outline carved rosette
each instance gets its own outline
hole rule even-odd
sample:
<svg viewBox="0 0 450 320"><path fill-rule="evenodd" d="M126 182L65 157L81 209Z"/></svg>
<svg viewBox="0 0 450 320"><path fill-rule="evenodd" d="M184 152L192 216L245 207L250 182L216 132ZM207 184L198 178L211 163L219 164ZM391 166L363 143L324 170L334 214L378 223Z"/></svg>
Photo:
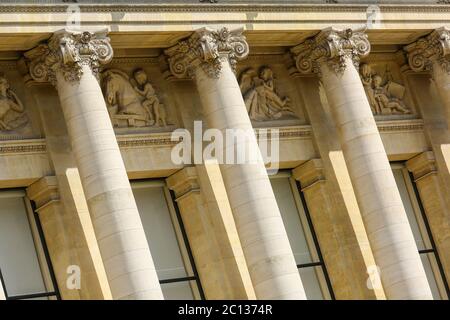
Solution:
<svg viewBox="0 0 450 320"><path fill-rule="evenodd" d="M431 71L434 62L437 62L440 67L450 75L450 29L444 27L435 30L429 35L416 41L416 42L405 47L405 51L407 52L409 65L412 70L417 72L424 71Z"/></svg>
<svg viewBox="0 0 450 320"><path fill-rule="evenodd" d="M64 30L54 34L47 43L41 44L26 53L25 56L29 62L29 68L31 77L36 81L41 82L50 82L56 86L56 73L61 72L65 80L69 82L79 82L83 73L83 66L89 66L95 76L98 77L99 71L101 65L110 62L113 56L113 51L108 37L106 31L93 33L89 32L73 32Z"/></svg>
<svg viewBox="0 0 450 320"><path fill-rule="evenodd" d="M178 78L194 78L196 67L201 67L209 77L216 78L220 76L222 65L222 59L227 59L234 71L238 61L244 59L249 54L249 48L242 29L234 30L230 30L225 27L216 31L205 28L198 30L189 38L180 42L175 46L165 51L168 58L171 73Z"/></svg>
<svg viewBox="0 0 450 320"><path fill-rule="evenodd" d="M322 31L316 36L307 40L303 43L291 49L293 55L296 62L297 69L303 74L314 73L320 74L320 63L327 63L337 74L341 74L346 70L347 59L351 59L357 69L359 66L360 58L368 55L370 51L370 44L366 34L362 31L353 31L352 29L340 30L329 28Z"/></svg>

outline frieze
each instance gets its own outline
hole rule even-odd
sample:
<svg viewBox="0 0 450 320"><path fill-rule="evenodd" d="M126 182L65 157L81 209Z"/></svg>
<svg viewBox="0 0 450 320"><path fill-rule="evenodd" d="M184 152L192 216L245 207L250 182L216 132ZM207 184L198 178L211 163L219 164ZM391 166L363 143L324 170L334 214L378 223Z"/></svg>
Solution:
<svg viewBox="0 0 450 320"><path fill-rule="evenodd" d="M394 80L388 64L385 65L385 70L382 74L374 70L370 64L364 63L359 67L361 80L373 114L376 115L388 115L411 114L411 109L406 105L404 100L406 89L403 85L395 81Z"/></svg>
<svg viewBox="0 0 450 320"><path fill-rule="evenodd" d="M267 66L262 66L257 70L253 68L249 68L240 73L239 80L239 84L250 119L256 121L273 120L291 118L297 118L291 106L291 101L289 97L282 96L277 92L273 70Z"/></svg>
<svg viewBox="0 0 450 320"><path fill-rule="evenodd" d="M15 132L19 130L27 125L29 121L28 117L25 111L25 107L19 98L10 86L9 82L4 76L0 74L0 132Z"/></svg>
<svg viewBox="0 0 450 320"><path fill-rule="evenodd" d="M101 73L101 84L109 114L114 127L122 128L125 127L167 127L168 125L166 108L159 98L145 70L141 68L137 68L133 72L131 77L124 71L117 69L108 69Z"/></svg>

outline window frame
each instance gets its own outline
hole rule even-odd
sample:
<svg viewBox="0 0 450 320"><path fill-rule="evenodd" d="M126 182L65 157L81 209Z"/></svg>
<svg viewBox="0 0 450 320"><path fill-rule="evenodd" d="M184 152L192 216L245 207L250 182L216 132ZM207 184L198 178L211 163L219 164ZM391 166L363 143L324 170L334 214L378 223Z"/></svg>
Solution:
<svg viewBox="0 0 450 320"><path fill-rule="evenodd" d="M403 162L391 162L391 169L401 170L404 182L406 186L407 192L412 205L415 218L424 243L425 249L418 250L419 255L426 255L431 267L440 295L442 300L448 300L450 296L450 291L448 281L446 278L445 272L439 256L428 219L414 178L412 174L408 170ZM429 258L430 254L434 258Z"/></svg>
<svg viewBox="0 0 450 320"><path fill-rule="evenodd" d="M315 273L319 283L323 296L324 300L336 300L335 295L323 257L318 240L305 198L299 181L296 181L292 176L292 172L283 170L274 175L269 175L270 179L288 178L291 190L299 217L302 228L313 262L297 265L297 269L314 268Z"/></svg>
<svg viewBox="0 0 450 320"><path fill-rule="evenodd" d="M188 282L191 288L194 300L206 300L202 285L196 266L191 247L184 225L174 192L168 189L165 181L158 179L134 179L130 181L132 188L141 188L158 187L163 189L164 199L166 203L177 240L183 262L187 274L192 274L192 276L180 277L181 278L159 279L160 285L164 284L184 282Z"/></svg>
<svg viewBox="0 0 450 320"><path fill-rule="evenodd" d="M0 195L7 194L18 194L14 197L21 198L24 203L25 213L27 217L36 254L38 260L39 266L46 292L40 292L18 295L14 295L10 296L0 267L0 289L3 293L6 300L22 300L48 297L51 300L61 300L61 297L55 274L46 242L38 211L34 202L27 197L24 189L18 188L12 189L0 189Z"/></svg>

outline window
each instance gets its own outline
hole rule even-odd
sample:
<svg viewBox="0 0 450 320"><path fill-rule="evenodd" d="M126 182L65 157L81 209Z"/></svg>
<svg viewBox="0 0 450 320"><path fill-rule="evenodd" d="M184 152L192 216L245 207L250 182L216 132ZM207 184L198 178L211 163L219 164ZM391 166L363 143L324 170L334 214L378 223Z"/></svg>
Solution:
<svg viewBox="0 0 450 320"><path fill-rule="evenodd" d="M411 178L407 170L403 164L396 163L391 164L393 172L407 215L416 243L432 292L434 299L448 299L448 286L434 243L424 211L414 183Z"/></svg>
<svg viewBox="0 0 450 320"><path fill-rule="evenodd" d="M53 271L49 257L38 215L34 211L23 190L10 190L8 191L0 191L0 278L1 284L0 289L7 300L30 299L37 299L41 300L54 299L59 299L59 295Z"/></svg>
<svg viewBox="0 0 450 320"><path fill-rule="evenodd" d="M306 294L308 300L334 299L332 288L318 244L311 221L305 206L297 185L288 172L282 172L278 174L270 177L272 186L282 217L293 252Z"/></svg>
<svg viewBox="0 0 450 320"><path fill-rule="evenodd" d="M146 181L132 182L132 187L143 225L144 229L164 296L166 300L180 299L187 300L204 299L204 297L192 255L180 215L175 202L172 198L171 194L162 181L155 181Z"/></svg>

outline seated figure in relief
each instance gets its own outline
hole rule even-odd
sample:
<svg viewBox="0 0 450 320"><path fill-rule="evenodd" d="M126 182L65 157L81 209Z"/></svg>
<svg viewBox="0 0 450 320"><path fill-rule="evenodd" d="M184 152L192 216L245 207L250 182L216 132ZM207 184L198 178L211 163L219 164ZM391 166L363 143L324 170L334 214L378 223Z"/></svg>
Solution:
<svg viewBox="0 0 450 320"><path fill-rule="evenodd" d="M28 122L28 117L26 116L24 107L22 103L14 92L10 88L8 81L2 76L0 76L0 130L10 131L18 128L24 125Z"/></svg>
<svg viewBox="0 0 450 320"><path fill-rule="evenodd" d="M268 67L262 67L257 75L255 70L251 68L244 71L240 77L240 86L250 119L257 121L278 119L287 116L296 117L290 106L290 101L288 97L281 98L276 91L274 85L274 77L272 69Z"/></svg>
<svg viewBox="0 0 450 320"><path fill-rule="evenodd" d="M406 114L411 113L410 109L406 107L404 103L405 87L391 80L389 70L386 73L386 79L374 72L368 64L362 64L360 70L360 76L370 105L373 113L377 115Z"/></svg>
<svg viewBox="0 0 450 320"><path fill-rule="evenodd" d="M123 71L116 69L110 69L102 72L102 85L105 98L112 122L115 127L144 127L162 124L163 126L167 126L166 114L163 106L156 95L155 90L149 82L147 75L143 69L137 69L131 78Z"/></svg>
<svg viewBox="0 0 450 320"><path fill-rule="evenodd" d="M134 89L145 99L142 101L142 105L147 111L151 120L154 120L156 125L160 124L163 126L167 126L166 119L166 115L165 111L163 107L160 103L155 91L153 87L148 80L148 77L146 73L143 69L136 69L133 74L134 80L132 82Z"/></svg>

